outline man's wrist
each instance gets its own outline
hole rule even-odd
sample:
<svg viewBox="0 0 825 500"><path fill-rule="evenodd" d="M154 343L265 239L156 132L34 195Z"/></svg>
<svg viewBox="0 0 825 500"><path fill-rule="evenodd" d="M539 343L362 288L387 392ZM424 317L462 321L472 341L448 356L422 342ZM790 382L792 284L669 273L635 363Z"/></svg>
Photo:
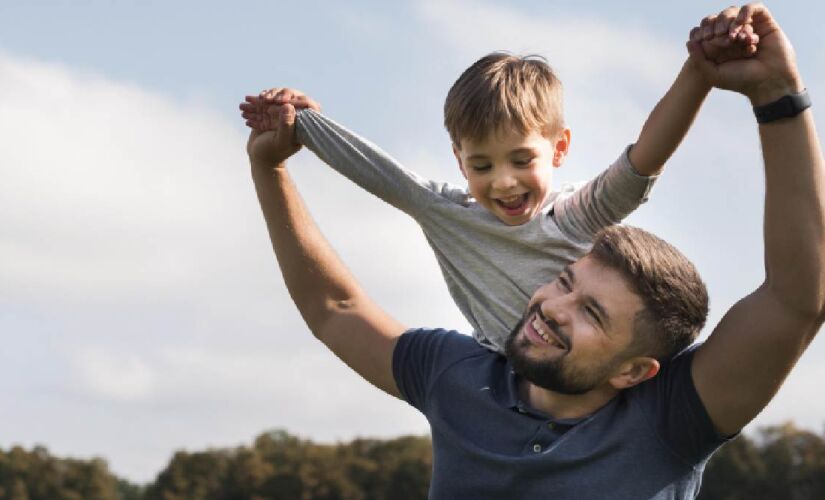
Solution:
<svg viewBox="0 0 825 500"><path fill-rule="evenodd" d="M803 92L806 88L800 77L791 77L790 78L774 81L766 82L760 85L747 95L753 107L763 106L774 102L787 95L797 94Z"/></svg>
<svg viewBox="0 0 825 500"><path fill-rule="evenodd" d="M811 106L811 101L806 89L799 93L787 94L772 102L761 106L754 106L754 112L758 123L763 124L772 122L786 118L791 118L796 116Z"/></svg>
<svg viewBox="0 0 825 500"><path fill-rule="evenodd" d="M279 163L274 163L270 161L254 160L250 160L250 164L253 172L271 173L275 173L279 171L286 171L287 161L285 160Z"/></svg>

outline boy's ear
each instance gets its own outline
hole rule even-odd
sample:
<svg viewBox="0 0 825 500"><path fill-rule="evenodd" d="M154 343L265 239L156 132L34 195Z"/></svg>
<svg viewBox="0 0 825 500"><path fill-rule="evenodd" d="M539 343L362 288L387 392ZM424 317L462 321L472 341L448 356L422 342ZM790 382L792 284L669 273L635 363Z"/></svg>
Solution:
<svg viewBox="0 0 825 500"><path fill-rule="evenodd" d="M459 148L454 144L453 143L452 148L452 149L458 163L459 167L460 170L465 179L467 179L467 174L462 162Z"/></svg>
<svg viewBox="0 0 825 500"><path fill-rule="evenodd" d="M652 378L658 374L660 367L659 362L654 358L642 356L638 356L624 362L620 366L616 373L609 379L609 383L615 388L620 390L632 387Z"/></svg>
<svg viewBox="0 0 825 500"><path fill-rule="evenodd" d="M571 139L571 130L568 128L564 128L557 137L554 144L553 163L553 167L560 167L563 163L569 151Z"/></svg>

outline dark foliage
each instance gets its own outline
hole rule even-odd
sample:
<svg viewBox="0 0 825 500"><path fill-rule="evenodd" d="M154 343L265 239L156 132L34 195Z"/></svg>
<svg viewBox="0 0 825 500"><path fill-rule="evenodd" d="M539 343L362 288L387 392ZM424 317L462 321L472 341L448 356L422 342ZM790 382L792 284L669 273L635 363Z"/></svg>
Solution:
<svg viewBox="0 0 825 500"><path fill-rule="evenodd" d="M293 500L409 500L426 498L432 466L430 438L410 436L389 440L357 439L349 443L317 444L279 430L260 435L250 447L192 452L178 451L152 485L139 486L117 478L109 472L106 462L100 459L87 460L61 459L51 456L45 448L37 447L30 451L15 447L7 452L0 450L0 500L255 500L274 499ZM707 465L699 500L792 500L825 499L825 439L821 436L786 424L762 429L754 436L741 436L722 448Z"/></svg>

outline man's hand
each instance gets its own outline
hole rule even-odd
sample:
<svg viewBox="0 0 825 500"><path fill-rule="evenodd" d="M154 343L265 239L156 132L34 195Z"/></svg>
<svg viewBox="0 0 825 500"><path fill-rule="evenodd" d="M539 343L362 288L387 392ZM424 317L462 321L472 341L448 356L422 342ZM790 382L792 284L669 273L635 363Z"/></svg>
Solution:
<svg viewBox="0 0 825 500"><path fill-rule="evenodd" d="M690 33L689 39L700 43L706 59L718 64L732 60L751 57L756 53L759 40L759 36L754 33L752 24L744 24L738 31L734 32L730 29L736 19L740 9L736 7L729 7L718 14L705 17L698 26L693 28Z"/></svg>
<svg viewBox="0 0 825 500"><path fill-rule="evenodd" d="M320 110L320 106L314 101L297 90L285 88L266 90L258 96L247 96L240 108L248 126L252 128L247 145L247 152L253 167L270 168L283 167L285 160L300 150L301 145L295 141L295 127L296 108L308 108Z"/></svg>
<svg viewBox="0 0 825 500"><path fill-rule="evenodd" d="M738 9L729 7L717 15L706 17L699 26L693 29L687 45L691 58L710 84L716 87L741 93L749 98L754 106L771 102L785 95L802 91L804 87L796 67L795 54L789 41L766 7L760 3L750 3ZM745 49L745 58L730 59L720 52L724 49L725 32L728 40L754 45L754 49Z"/></svg>
<svg viewBox="0 0 825 500"><path fill-rule="evenodd" d="M281 105L291 104L297 109L309 108L319 112L321 109L320 105L300 91L289 88L272 88L261 92L258 96L245 96L245 102L240 104L242 116L246 121L246 125L255 130L263 131L276 129L279 119Z"/></svg>

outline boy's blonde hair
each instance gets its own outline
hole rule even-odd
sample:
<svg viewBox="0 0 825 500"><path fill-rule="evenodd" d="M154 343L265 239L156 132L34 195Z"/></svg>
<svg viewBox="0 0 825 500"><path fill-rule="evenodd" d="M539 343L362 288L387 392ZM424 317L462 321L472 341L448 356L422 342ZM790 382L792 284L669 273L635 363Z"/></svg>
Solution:
<svg viewBox="0 0 825 500"><path fill-rule="evenodd" d="M531 55L523 57L501 52L496 52L484 56L464 71L448 92L444 107L444 123L454 145L461 149L461 138L477 141L486 139L489 134L510 127L523 134L538 130L547 137L554 136L563 129L563 104L562 85L545 59L540 56Z"/></svg>

